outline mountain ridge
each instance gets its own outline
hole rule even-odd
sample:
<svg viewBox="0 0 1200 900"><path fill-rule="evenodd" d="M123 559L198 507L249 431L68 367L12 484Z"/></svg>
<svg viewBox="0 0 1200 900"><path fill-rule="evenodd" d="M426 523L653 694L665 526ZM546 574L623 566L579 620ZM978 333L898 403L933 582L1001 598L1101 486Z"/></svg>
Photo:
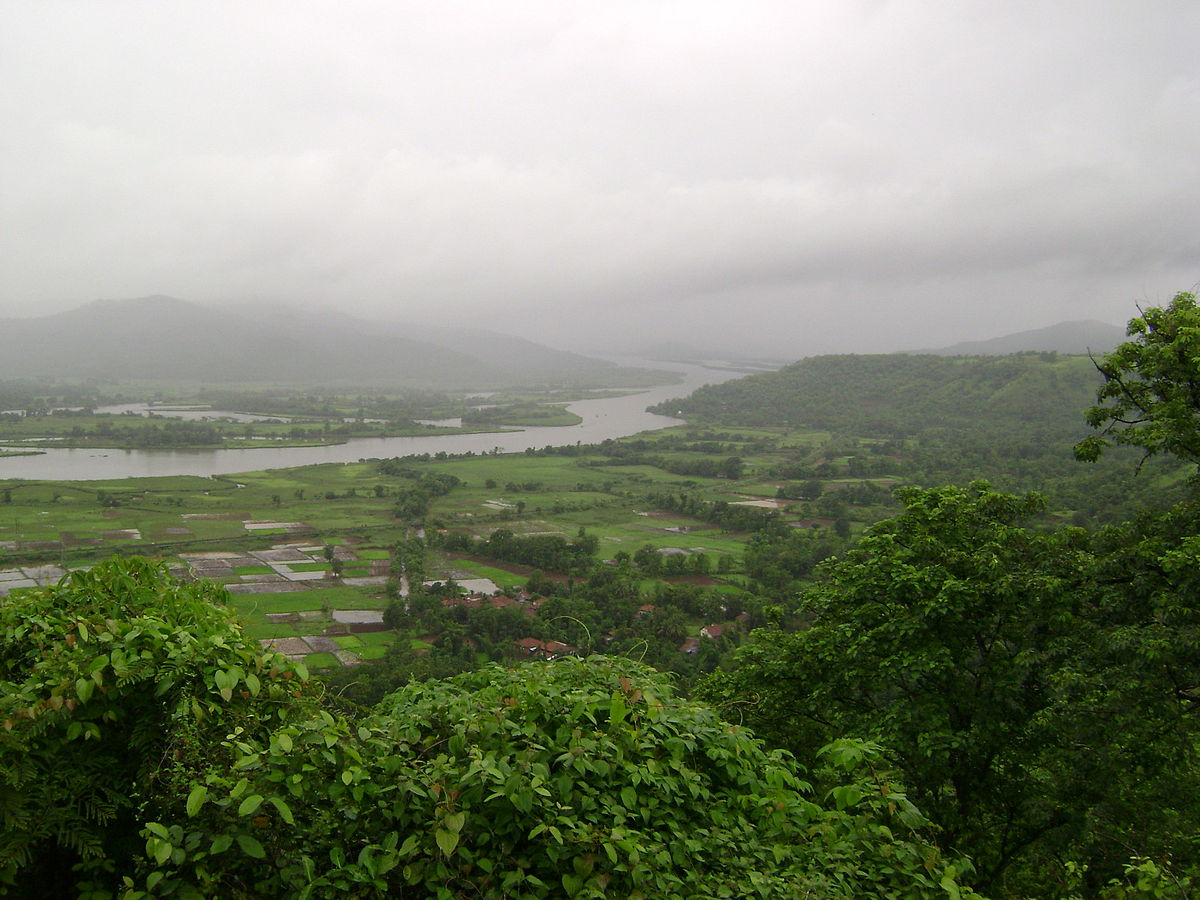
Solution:
<svg viewBox="0 0 1200 900"><path fill-rule="evenodd" d="M94 300L77 308L40 317L0 319L0 377L40 376L171 381L247 382L472 388L526 385L548 381L577 381L616 371L615 363L548 348L524 339L483 329L421 328L325 313L312 314L276 308L269 311L218 309L158 293L138 298Z"/></svg>
<svg viewBox="0 0 1200 900"><path fill-rule="evenodd" d="M1054 352L1072 355L1100 354L1109 352L1126 339L1125 328L1096 320L1068 320L1041 328L1024 330L988 339L961 342L941 348L909 351L904 353L952 356L998 356L1021 352Z"/></svg>

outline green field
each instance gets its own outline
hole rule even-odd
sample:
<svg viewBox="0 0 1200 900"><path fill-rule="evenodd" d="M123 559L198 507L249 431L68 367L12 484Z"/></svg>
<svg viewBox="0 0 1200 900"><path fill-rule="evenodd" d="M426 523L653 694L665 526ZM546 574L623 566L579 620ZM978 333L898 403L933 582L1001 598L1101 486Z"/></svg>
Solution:
<svg viewBox="0 0 1200 900"><path fill-rule="evenodd" d="M376 462L318 465L207 478L180 476L85 482L0 481L0 569L35 563L86 565L115 553L147 555L178 564L180 554L224 552L244 554L276 547L305 547L308 558L285 563L292 573L321 573L324 577L283 593L231 594L230 604L251 636L261 639L320 634L332 626L332 610L382 610L389 602L383 585L361 589L335 580L323 548L339 547L341 577L354 578L371 574L371 564L390 559L390 547L411 533L412 525L396 518L394 505L422 473L454 476L459 481L451 491L431 499L425 519L427 527L486 538L499 527L520 535L559 535L568 540L583 532L598 539L596 558L631 557L641 548L674 549L708 556L711 588L732 596L746 589L738 576L748 534L657 506L650 496L681 496L732 503L773 496L785 480L774 475L779 466L818 452L829 435L771 428L691 428L683 426L615 443L616 449L570 455L515 454L404 461L402 476L385 474ZM489 578L508 591L525 585L532 568L432 549L428 578ZM734 455L744 461L737 480L668 471ZM221 581L277 580L272 566L242 557ZM373 635L340 636L349 647L363 647L359 657L379 656L389 640ZM813 504L793 501L781 514L804 518L818 513ZM824 480L831 487L857 481L840 470ZM300 622L271 622L268 614L309 614ZM663 582L648 577L643 588L650 594Z"/></svg>

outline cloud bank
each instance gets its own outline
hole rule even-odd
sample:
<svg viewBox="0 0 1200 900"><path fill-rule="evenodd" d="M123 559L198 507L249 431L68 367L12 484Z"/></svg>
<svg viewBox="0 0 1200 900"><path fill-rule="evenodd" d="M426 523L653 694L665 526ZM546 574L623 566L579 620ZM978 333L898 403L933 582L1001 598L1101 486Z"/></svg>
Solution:
<svg viewBox="0 0 1200 900"><path fill-rule="evenodd" d="M387 3L22 4L9 7L0 46L3 189L0 193L0 315L38 315L97 298L169 293L201 302L271 301L403 319L469 321L562 344L644 343L671 336L800 354L822 350L885 350L987 336L1074 318L1127 319L1138 302L1158 302L1200 280L1200 69L1190 40L1200 23L1194 4L825 2Z"/></svg>

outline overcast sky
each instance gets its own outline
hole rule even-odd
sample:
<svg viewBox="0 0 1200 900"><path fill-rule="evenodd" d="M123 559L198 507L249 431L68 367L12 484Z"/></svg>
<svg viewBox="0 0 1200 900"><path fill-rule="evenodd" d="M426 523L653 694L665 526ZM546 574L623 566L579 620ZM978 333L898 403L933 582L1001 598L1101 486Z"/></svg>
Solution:
<svg viewBox="0 0 1200 900"><path fill-rule="evenodd" d="M93 2L0 1L0 315L41 315L93 300L163 293L207 304L250 300L347 310L357 315L467 322L566 345L667 339L763 346L784 353L893 350L985 337L1084 317L1124 324L1139 303L1161 303L1200 280L1200 5L1193 0L936 2L522 0Z"/></svg>

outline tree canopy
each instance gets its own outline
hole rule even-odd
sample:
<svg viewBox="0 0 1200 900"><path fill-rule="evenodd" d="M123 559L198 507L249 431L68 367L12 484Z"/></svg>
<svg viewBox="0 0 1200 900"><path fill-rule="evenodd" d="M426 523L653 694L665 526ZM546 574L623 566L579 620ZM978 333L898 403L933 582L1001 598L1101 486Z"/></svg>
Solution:
<svg viewBox="0 0 1200 900"><path fill-rule="evenodd" d="M1127 333L1134 339L1124 343L1095 365L1106 380L1098 392L1098 404L1087 410L1087 421L1100 432L1080 442L1075 453L1082 460L1095 461L1108 446L1129 444L1143 449L1148 457L1164 452L1191 462L1200 462L1200 309L1192 292L1179 292L1165 308L1151 307L1129 322Z"/></svg>
<svg viewBox="0 0 1200 900"><path fill-rule="evenodd" d="M803 759L837 735L877 741L908 784L917 803L941 829L941 844L974 858L982 889L1017 896L1063 896L1063 860L1072 859L1090 868L1093 890L1119 875L1131 852L1188 858L1188 835L1200 822L1191 792L1200 787L1195 755L1200 732L1195 713L1200 663L1194 578L1197 544L1184 522L1196 523L1195 513L1177 510L1168 523L1158 517L1093 538L1082 530L1031 528L1043 505L1040 497L1001 494L978 482L969 488L903 489L904 514L875 526L854 549L824 566L824 579L800 597L801 630L760 629L737 651L737 666L702 683L697 693Z"/></svg>
<svg viewBox="0 0 1200 900"><path fill-rule="evenodd" d="M177 583L158 565L141 560L114 560L48 588L13 593L0 608L0 806L6 840L0 848L0 891L28 896L149 897L309 897L358 896L501 897L868 896L938 897L957 892L968 863L947 861L929 839L925 822L869 743L836 741L815 762L830 793L814 794L796 763L700 704L677 699L668 678L625 658L599 657L499 668L408 686L352 720L330 708L304 682L306 675L244 637L223 608L221 588Z"/></svg>

